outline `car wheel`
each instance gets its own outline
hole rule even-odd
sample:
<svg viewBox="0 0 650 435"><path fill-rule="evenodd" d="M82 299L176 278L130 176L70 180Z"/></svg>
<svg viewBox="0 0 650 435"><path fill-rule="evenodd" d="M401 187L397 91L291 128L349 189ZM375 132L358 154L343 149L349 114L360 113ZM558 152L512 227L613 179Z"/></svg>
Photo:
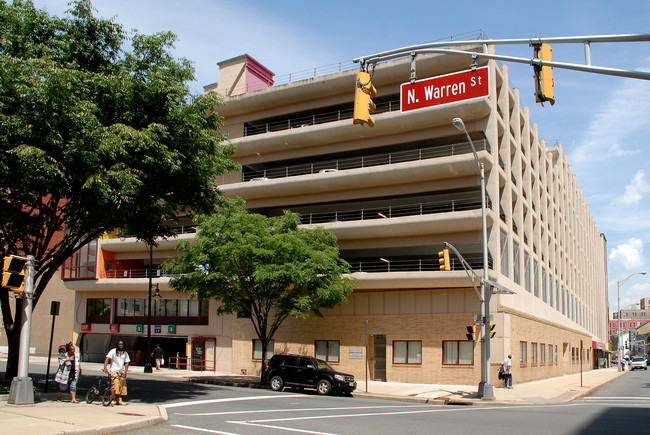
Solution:
<svg viewBox="0 0 650 435"><path fill-rule="evenodd" d="M322 395L326 395L330 393L332 388L331 389L331 384L328 380L324 379L318 382L317 387L318 394Z"/></svg>
<svg viewBox="0 0 650 435"><path fill-rule="evenodd" d="M277 376L273 376L269 382L270 386L273 391L282 391L283 387L284 387L284 383L281 377Z"/></svg>

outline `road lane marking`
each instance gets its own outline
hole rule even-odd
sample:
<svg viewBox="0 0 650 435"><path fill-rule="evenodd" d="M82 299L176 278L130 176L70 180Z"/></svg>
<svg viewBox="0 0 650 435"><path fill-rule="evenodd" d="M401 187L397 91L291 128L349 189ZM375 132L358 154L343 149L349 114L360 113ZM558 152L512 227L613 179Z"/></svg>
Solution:
<svg viewBox="0 0 650 435"><path fill-rule="evenodd" d="M320 407L318 408L301 408L289 409L285 408L281 409L252 410L248 411L227 411L221 412L199 413L176 413L173 415L186 416L209 416L224 415L247 414L261 413L278 412L295 412L318 411L335 411L344 410L367 409L382 409L389 408L393 409L398 408L410 408L425 407L430 408L434 405L396 405L392 406L371 406L349 407L325 408Z"/></svg>
<svg viewBox="0 0 650 435"><path fill-rule="evenodd" d="M338 435L335 433L321 432L306 430L298 429L287 427L278 426L262 424L247 422L239 422L233 421L228 423L230 423L250 426L268 428L272 429L288 431L293 432L297 432L315 435Z"/></svg>
<svg viewBox="0 0 650 435"><path fill-rule="evenodd" d="M272 399L295 399L295 396L272 395L270 396L254 396L233 398L217 399L182 402L175 403L163 405L161 406L166 409L179 407L199 405L215 403L221 403L241 401L255 400Z"/></svg>
<svg viewBox="0 0 650 435"><path fill-rule="evenodd" d="M226 432L208 429L202 428L193 427L184 425L170 425L173 427L184 429L197 431L211 433L223 435L241 435L234 433L230 432Z"/></svg>

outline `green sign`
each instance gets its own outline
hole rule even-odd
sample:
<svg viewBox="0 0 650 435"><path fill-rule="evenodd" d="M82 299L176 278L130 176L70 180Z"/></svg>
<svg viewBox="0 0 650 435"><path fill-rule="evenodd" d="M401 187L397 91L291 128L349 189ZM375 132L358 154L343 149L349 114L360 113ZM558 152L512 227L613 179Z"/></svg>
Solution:
<svg viewBox="0 0 650 435"><path fill-rule="evenodd" d="M168 325L168 333L171 334L176 334L176 325Z"/></svg>
<svg viewBox="0 0 650 435"><path fill-rule="evenodd" d="M142 324L138 324L137 326L136 324L136 333L142 333L144 332L144 328Z"/></svg>

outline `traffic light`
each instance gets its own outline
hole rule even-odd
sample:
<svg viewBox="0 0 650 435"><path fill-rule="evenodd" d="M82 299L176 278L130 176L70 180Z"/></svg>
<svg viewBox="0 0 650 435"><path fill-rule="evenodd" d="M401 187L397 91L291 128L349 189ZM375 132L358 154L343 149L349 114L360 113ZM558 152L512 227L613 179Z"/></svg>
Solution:
<svg viewBox="0 0 650 435"><path fill-rule="evenodd" d="M466 336L468 340L475 341L478 339L479 332L476 325L470 325L466 327L467 332Z"/></svg>
<svg viewBox="0 0 650 435"><path fill-rule="evenodd" d="M444 250L438 252L440 267L439 265L440 270L444 270L447 271L451 270L449 251L448 249L442 249Z"/></svg>
<svg viewBox="0 0 650 435"><path fill-rule="evenodd" d="M374 127L374 121L370 114L375 112L376 106L372 99L376 96L377 92L371 82L371 78L369 73L361 71L357 75L353 118L354 116L353 124L362 124L366 123L370 127Z"/></svg>
<svg viewBox="0 0 650 435"><path fill-rule="evenodd" d="M2 286L19 292L23 292L24 280L24 269L26 262L26 260L10 256L6 256L3 261Z"/></svg>
<svg viewBox="0 0 650 435"><path fill-rule="evenodd" d="M495 336L496 332L494 329L495 329L495 324L491 323L490 322L489 329L489 334L490 338L493 338Z"/></svg>
<svg viewBox="0 0 650 435"><path fill-rule="evenodd" d="M534 65L535 89L536 102L542 103L547 101L554 105L555 100L554 93L553 66L541 66ZM552 62L552 49L550 45L546 44L542 44L534 47L534 57L545 62Z"/></svg>

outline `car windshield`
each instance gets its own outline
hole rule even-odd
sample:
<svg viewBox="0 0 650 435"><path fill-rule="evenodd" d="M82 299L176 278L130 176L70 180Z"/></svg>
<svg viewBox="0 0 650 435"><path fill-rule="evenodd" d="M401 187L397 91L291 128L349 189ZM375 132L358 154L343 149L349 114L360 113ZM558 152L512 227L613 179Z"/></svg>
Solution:
<svg viewBox="0 0 650 435"><path fill-rule="evenodd" d="M633 361L642 361L645 359L642 357L635 357L634 356Z"/></svg>
<svg viewBox="0 0 650 435"><path fill-rule="evenodd" d="M326 362L322 360L316 360L318 365L318 369L323 370L325 370L334 371L332 367Z"/></svg>

